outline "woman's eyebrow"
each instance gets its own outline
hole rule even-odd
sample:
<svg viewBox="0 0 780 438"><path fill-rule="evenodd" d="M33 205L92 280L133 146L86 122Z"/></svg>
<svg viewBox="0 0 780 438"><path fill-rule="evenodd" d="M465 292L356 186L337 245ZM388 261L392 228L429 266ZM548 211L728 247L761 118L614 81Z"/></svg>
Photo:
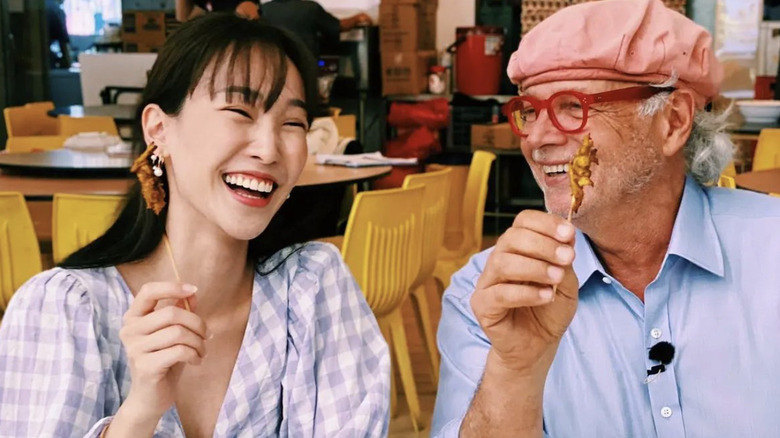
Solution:
<svg viewBox="0 0 780 438"><path fill-rule="evenodd" d="M259 101L262 96L259 90L258 90L243 86L230 86L219 92L229 95L232 94L240 94L245 102L255 102Z"/></svg>
<svg viewBox="0 0 780 438"><path fill-rule="evenodd" d="M288 104L291 106L299 107L303 109L306 109L306 105L304 101L300 99L294 98L293 98L288 101Z"/></svg>

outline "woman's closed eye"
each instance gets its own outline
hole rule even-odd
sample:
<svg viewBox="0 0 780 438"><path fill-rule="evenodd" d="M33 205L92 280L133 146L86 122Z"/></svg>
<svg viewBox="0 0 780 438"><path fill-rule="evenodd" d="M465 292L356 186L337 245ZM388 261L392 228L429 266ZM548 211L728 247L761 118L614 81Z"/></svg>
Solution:
<svg viewBox="0 0 780 438"><path fill-rule="evenodd" d="M297 120L289 120L284 123L284 126L303 129L304 131L308 130L308 124L305 122Z"/></svg>
<svg viewBox="0 0 780 438"><path fill-rule="evenodd" d="M241 108L233 107L227 107L229 108L225 108L222 110L234 113L251 120L253 119L249 112L246 110Z"/></svg>

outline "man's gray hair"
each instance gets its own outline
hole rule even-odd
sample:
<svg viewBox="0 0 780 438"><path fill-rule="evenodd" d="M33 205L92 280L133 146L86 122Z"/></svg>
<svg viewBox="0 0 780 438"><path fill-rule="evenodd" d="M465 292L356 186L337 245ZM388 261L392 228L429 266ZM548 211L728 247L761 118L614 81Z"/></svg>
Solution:
<svg viewBox="0 0 780 438"><path fill-rule="evenodd" d="M691 133L685 145L684 150L687 172L697 181L701 184L709 184L716 183L723 170L733 159L735 146L726 130L728 126L727 120L732 107L730 106L720 114L699 109L695 111ZM640 116L651 116L661 110L667 102L670 92L663 92L651 97L640 104L639 112ZM651 86L661 88L669 88L674 86L679 78L674 73L666 82L659 84L651 84Z"/></svg>

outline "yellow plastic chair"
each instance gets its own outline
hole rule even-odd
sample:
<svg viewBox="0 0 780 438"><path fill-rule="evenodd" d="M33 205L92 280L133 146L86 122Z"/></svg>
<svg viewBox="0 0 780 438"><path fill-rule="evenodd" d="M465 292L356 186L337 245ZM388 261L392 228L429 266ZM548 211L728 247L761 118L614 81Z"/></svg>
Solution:
<svg viewBox="0 0 780 438"><path fill-rule="evenodd" d="M780 167L780 129L773 129L767 128L761 130L754 154L752 166L752 170L756 171L776 168Z"/></svg>
<svg viewBox="0 0 780 438"><path fill-rule="evenodd" d="M69 137L84 132L104 132L113 135L119 136L117 127L113 118L105 116L71 117L62 115L60 118L60 129L61 135Z"/></svg>
<svg viewBox="0 0 780 438"><path fill-rule="evenodd" d="M18 192L0 192L0 315L4 312L14 292L31 277L42 270L40 250L31 217L22 194Z"/></svg>
<svg viewBox="0 0 780 438"><path fill-rule="evenodd" d="M434 272L434 276L442 291L449 285L450 277L467 262L470 257L481 250L484 212L491 166L496 157L493 153L485 151L476 151L473 155L469 170L464 193L461 213L463 226L462 238L458 247L453 250L446 248L440 252L438 261Z"/></svg>
<svg viewBox="0 0 780 438"><path fill-rule="evenodd" d="M5 148L6 152L32 152L38 150L49 150L62 148L67 137L63 136L55 136L43 135L41 136L20 136L8 137Z"/></svg>
<svg viewBox="0 0 780 438"><path fill-rule="evenodd" d="M737 173L736 168L734 161L731 161L722 172L722 175L728 176L734 178L732 177L736 177Z"/></svg>
<svg viewBox="0 0 780 438"><path fill-rule="evenodd" d="M450 195L448 205L444 239L444 247L450 250L454 250L458 248L461 242L463 233L462 216L463 194L465 190L469 169L469 165L446 165L433 163L426 166L426 172L437 171L446 168L451 170L450 179Z"/></svg>
<svg viewBox="0 0 780 438"><path fill-rule="evenodd" d="M47 114L48 111L54 109L54 104L51 102L36 102L34 103L29 103L23 106L12 107L8 107L3 110L4 120L6 125L6 129L9 137L20 136L59 135L59 123L58 119Z"/></svg>
<svg viewBox="0 0 780 438"><path fill-rule="evenodd" d="M438 291L433 275L443 243L450 191L450 178L452 171L450 167L442 170L409 175L405 177L402 188L425 187L425 194L423 200L423 231L420 270L410 289L410 296L415 309L419 327L423 335L425 345L430 360L432 381L434 386L438 385L439 358L427 295L427 291Z"/></svg>
<svg viewBox="0 0 780 438"><path fill-rule="evenodd" d="M734 177L728 176L724 174L722 174L719 178L717 185L718 187L722 187L727 188L736 189L736 182Z"/></svg>
<svg viewBox="0 0 780 438"><path fill-rule="evenodd" d="M104 233L113 223L125 197L110 195L91 195L55 194L53 198L52 239L52 252L54 262L59 263L69 255L88 244Z"/></svg>
<svg viewBox="0 0 780 438"><path fill-rule="evenodd" d="M363 292L369 305L373 312L396 360L414 428L418 432L422 426L421 412L400 308L419 272L423 228L422 207L424 196L424 187L415 188L378 190L358 193L350 213L342 249L342 255ZM394 374L391 383L391 406L395 413L397 406L396 384Z"/></svg>

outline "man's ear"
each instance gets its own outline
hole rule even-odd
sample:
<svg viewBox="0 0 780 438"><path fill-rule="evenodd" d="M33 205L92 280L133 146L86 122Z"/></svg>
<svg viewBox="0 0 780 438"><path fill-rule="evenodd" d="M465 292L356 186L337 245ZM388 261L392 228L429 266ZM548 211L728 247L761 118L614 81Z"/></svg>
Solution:
<svg viewBox="0 0 780 438"><path fill-rule="evenodd" d="M695 109L695 98L691 90L683 89L678 89L671 93L668 99L668 102L663 111L664 119L662 135L664 140L663 152L665 156L670 157L676 155L685 145L692 131Z"/></svg>
<svg viewBox="0 0 780 438"><path fill-rule="evenodd" d="M144 139L147 145L153 142L157 147L161 155L168 156L169 152L166 148L167 141L166 136L166 128L169 128L169 121L170 117L156 104L149 104L144 109L141 117Z"/></svg>

